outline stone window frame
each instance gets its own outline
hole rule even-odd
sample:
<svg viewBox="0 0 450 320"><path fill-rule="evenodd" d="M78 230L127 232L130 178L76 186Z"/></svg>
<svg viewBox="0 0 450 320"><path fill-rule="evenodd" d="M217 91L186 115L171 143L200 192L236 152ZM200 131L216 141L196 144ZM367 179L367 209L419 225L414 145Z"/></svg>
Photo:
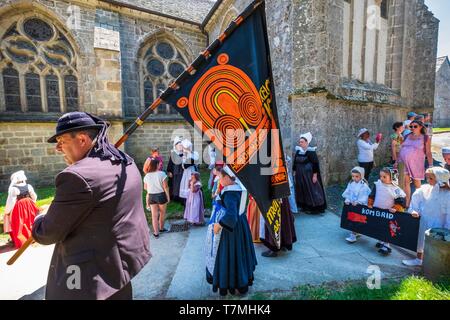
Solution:
<svg viewBox="0 0 450 320"><path fill-rule="evenodd" d="M389 17L389 7L390 5L389 0L381 0L380 5L380 17L387 20Z"/></svg>
<svg viewBox="0 0 450 320"><path fill-rule="evenodd" d="M387 20L389 17L389 4L390 6L389 0L376 0L379 2L380 10L380 17ZM350 3L354 0L345 0L343 1L352 4Z"/></svg>
<svg viewBox="0 0 450 320"><path fill-rule="evenodd" d="M74 109L68 110L67 105L68 98L66 94L66 77L75 77L77 82L76 87L72 88L77 94L77 106L76 110L79 110L81 105L81 81L78 69L79 53L79 48L69 31L63 25L58 18L36 10L38 8L33 8L33 10L6 16L6 12L2 17L0 26L0 112L4 115L14 116L16 114L22 115L27 114L34 118L38 118L42 117L47 113L54 114L58 114L70 111L74 111ZM20 110L6 110L6 103L5 90L3 80L3 71L8 68L13 68L19 73L19 84ZM40 101L41 111L29 111L27 100L26 83L26 75L33 72L39 76ZM38 19L44 21L52 30L52 35L48 41L37 41L26 34L23 23L31 19ZM30 61L23 63L14 60L12 56L8 54L6 50L11 47L11 42L7 41L21 40L34 44L33 52L27 55L34 58ZM47 84L48 76L56 76L58 80L59 111L49 111L48 105ZM44 54L51 57L56 52L50 52L43 49L44 45L54 49L59 47L65 49L65 65L55 66L46 61ZM18 34L6 36L14 26ZM57 58L64 60L63 54L56 53Z"/></svg>
<svg viewBox="0 0 450 320"><path fill-rule="evenodd" d="M147 81L151 81L152 85L153 97L152 101L162 93L162 87L167 88L168 86L175 78L169 74L169 65L175 62L180 63L185 69L191 63L193 58L191 53L188 51L187 46L184 42L174 35L164 30L158 30L155 34L151 35L144 40L138 51L139 84L140 92L140 113L149 107L149 100L146 99L145 91L149 89L145 87ZM147 54L150 49L153 54L156 54L156 46L160 43L168 43L175 52L173 59L164 59L157 55L152 56ZM156 108L152 115L155 117L170 117L181 118L177 111L172 108L167 104L162 104ZM158 77L151 75L147 68L147 63L153 58L159 60L164 66L164 74ZM159 85L161 89L157 89ZM179 55L182 59L178 58Z"/></svg>
<svg viewBox="0 0 450 320"><path fill-rule="evenodd" d="M378 70L378 59L382 54L380 48L385 48L382 46L387 45L387 38L385 42L379 42L383 39L382 35L387 36L385 32L381 34L382 30L382 23L389 24L389 11L391 3L391 0L374 0L373 5L377 6L377 19L378 17L375 39L375 58L373 76L375 77L371 80L365 79L366 66L365 61L366 49L367 23L369 18L368 14L368 10L369 1L365 0L364 5L363 28L362 32L363 36L362 43L362 68L360 77L353 76L352 70L353 64L352 57L353 53L352 51L354 32L353 24L355 20L354 11L355 0L343 0L343 2L349 4L350 8L350 16L348 20L344 21L344 23L349 21L348 38L350 45L348 55L346 60L344 54L344 63L347 67L347 70L343 70L342 75L345 81L351 82L357 80L369 84L375 84L381 86L387 86L386 81L386 74L384 74L384 80L380 80L377 78L380 70ZM386 65L388 60L383 60ZM344 43L344 51L347 49ZM386 49L385 47L387 57L387 46ZM373 14L373 10L372 12L369 14Z"/></svg>
<svg viewBox="0 0 450 320"><path fill-rule="evenodd" d="M240 15L234 6L231 6L227 12L225 13L224 18L223 18L221 23L220 34L222 34L233 20L237 18Z"/></svg>

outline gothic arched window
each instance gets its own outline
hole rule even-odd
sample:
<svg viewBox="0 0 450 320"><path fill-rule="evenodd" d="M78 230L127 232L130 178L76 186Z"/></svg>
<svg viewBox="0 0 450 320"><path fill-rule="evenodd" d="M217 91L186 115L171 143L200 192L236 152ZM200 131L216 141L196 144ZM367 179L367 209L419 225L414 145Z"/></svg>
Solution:
<svg viewBox="0 0 450 320"><path fill-rule="evenodd" d="M168 87L169 83L175 79L184 71L187 66L187 62L185 57L179 49L175 46L173 42L166 39L162 40L158 40L146 45L143 50L144 54L141 60L141 77L142 81L141 88L143 95L142 103L141 107L144 109L150 106L153 101ZM156 114L177 114L176 110L165 104L161 104L155 111Z"/></svg>
<svg viewBox="0 0 450 320"><path fill-rule="evenodd" d="M0 72L2 76L3 86L4 106L0 106L0 110L16 112L20 111L39 112L54 112L58 113L77 110L79 105L76 55L73 47L63 32L51 22L37 14L32 14L11 19L9 25L5 21L3 26L6 31L3 35L0 31Z"/></svg>

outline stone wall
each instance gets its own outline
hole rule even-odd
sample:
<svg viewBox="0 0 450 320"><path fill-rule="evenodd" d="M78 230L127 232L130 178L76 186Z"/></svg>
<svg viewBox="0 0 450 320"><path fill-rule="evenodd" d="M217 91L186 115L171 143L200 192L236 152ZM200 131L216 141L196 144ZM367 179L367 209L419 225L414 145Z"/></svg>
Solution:
<svg viewBox="0 0 450 320"><path fill-rule="evenodd" d="M275 89L277 107L281 133L283 140L283 146L286 152L290 153L292 144L292 106L289 100L289 97L293 90L292 74L292 62L294 51L294 46L292 40L293 33L292 22L294 14L293 5L288 1L278 1L266 1L266 13L274 13L272 14L267 14L268 35L271 55L273 78Z"/></svg>
<svg viewBox="0 0 450 320"><path fill-rule="evenodd" d="M190 138L194 144L194 130L186 121L169 121L163 122L151 121L138 128L125 144L125 150L128 154L132 155L139 167L142 168L142 165L150 154L150 149L153 147L159 147L161 155L163 156L164 162L164 168L166 168L171 151L173 147L173 139L177 136L181 136L184 138ZM126 128L129 124L125 124Z"/></svg>
<svg viewBox="0 0 450 320"><path fill-rule="evenodd" d="M431 112L434 106L435 86L435 71L438 41L439 21L428 9L424 4L424 0L418 0L416 7L416 30L414 34L416 39L414 54L414 73L413 100L412 104L415 108L426 109ZM408 65L407 68L411 69L411 65Z"/></svg>
<svg viewBox="0 0 450 320"><path fill-rule="evenodd" d="M142 102L140 98L140 86L142 85L139 80L139 67L140 63L139 50L148 41L150 41L157 37L168 35L170 40L176 39L182 49L186 52L188 63L192 62L195 57L207 46L207 37L197 29L190 27L181 28L167 23L162 23L155 20L147 20L130 16L120 15L120 29L121 55L123 94L123 108L125 117L136 117L144 110L141 106Z"/></svg>
<svg viewBox="0 0 450 320"><path fill-rule="evenodd" d="M285 150L291 150L292 141L291 137L292 133L292 111L289 96L293 92L292 69L293 54L294 50L293 35L293 23L295 12L295 5L290 1L266 0L266 15L272 67L279 121L282 125L281 132L283 139L283 146ZM215 40L226 27L228 23L247 7L253 1L249 0L224 0L220 7L211 18L205 28L210 36L209 39L210 43Z"/></svg>
<svg viewBox="0 0 450 320"><path fill-rule="evenodd" d="M435 104L435 108L433 118L435 127L439 127L446 128L450 127L450 64L448 58L441 64L441 65L436 74L436 85Z"/></svg>
<svg viewBox="0 0 450 320"><path fill-rule="evenodd" d="M14 172L20 170L24 170L29 180L30 184L38 186L46 186L54 184L54 179L57 173L66 167L62 156L55 151L55 144L51 144L47 143L47 139L53 135L55 131L55 123L28 123L19 122L15 123L0 123L0 188L1 192L7 190L10 182L10 175ZM108 134L109 140L114 141L119 139L123 132L123 125L119 122L113 122Z"/></svg>
<svg viewBox="0 0 450 320"><path fill-rule="evenodd" d="M359 129L365 127L372 133L372 140L377 132L383 133L384 139L379 148L375 153L375 165L383 165L390 160L389 136L392 132L391 125L400 119L405 119L408 109L400 107L396 108L386 105L348 101L335 98L326 93L311 94L293 95L292 100L292 111L293 135L297 140L301 133L310 131L313 136L312 144L318 147L317 152L319 156L323 179L325 184L342 183L350 178L350 170L357 165L357 151L356 142Z"/></svg>
<svg viewBox="0 0 450 320"><path fill-rule="evenodd" d="M95 48L96 62L96 82L95 93L97 104L97 115L104 118L117 118L122 117L122 86L121 79L120 56L120 52Z"/></svg>

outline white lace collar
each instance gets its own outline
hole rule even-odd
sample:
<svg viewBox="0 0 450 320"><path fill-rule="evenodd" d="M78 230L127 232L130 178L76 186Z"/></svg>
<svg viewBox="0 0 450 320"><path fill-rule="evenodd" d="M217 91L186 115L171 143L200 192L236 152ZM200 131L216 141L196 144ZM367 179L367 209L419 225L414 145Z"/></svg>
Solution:
<svg viewBox="0 0 450 320"><path fill-rule="evenodd" d="M221 193L223 193L227 191L242 191L242 188L237 184L233 184L228 186L227 186L222 189Z"/></svg>
<svg viewBox="0 0 450 320"><path fill-rule="evenodd" d="M296 152L297 152L303 155L304 153L305 155L307 151L311 151L315 152L317 149L317 147L310 147L309 145L306 151L302 148L300 146L296 146L295 148Z"/></svg>
<svg viewBox="0 0 450 320"><path fill-rule="evenodd" d="M246 213L246 207L247 191L240 186L240 185L236 183L231 185L230 185L223 188L221 192L221 196L224 192L231 191L237 191L241 192L240 206L239 211L239 215Z"/></svg>

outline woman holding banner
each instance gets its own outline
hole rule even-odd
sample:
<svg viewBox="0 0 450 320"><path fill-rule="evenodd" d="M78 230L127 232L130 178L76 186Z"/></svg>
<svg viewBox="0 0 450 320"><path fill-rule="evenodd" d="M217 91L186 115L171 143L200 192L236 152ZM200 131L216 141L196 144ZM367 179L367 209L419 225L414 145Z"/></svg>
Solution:
<svg viewBox="0 0 450 320"><path fill-rule="evenodd" d="M410 266L421 266L423 257L425 235L425 231L431 228L445 228L450 229L450 185L449 187L450 172L444 168L438 167L434 167L427 170L425 174L428 184L421 186L412 196L409 212L416 217L421 217L418 241L417 254L417 258L412 260L402 260L403 264Z"/></svg>
<svg viewBox="0 0 450 320"><path fill-rule="evenodd" d="M326 199L321 177L319 163L315 148L309 146L312 139L312 136L310 132L300 135L299 144L295 149L296 150L293 162L293 174L295 178L295 182L296 200L299 207L302 211L313 213L323 213L327 207Z"/></svg>

